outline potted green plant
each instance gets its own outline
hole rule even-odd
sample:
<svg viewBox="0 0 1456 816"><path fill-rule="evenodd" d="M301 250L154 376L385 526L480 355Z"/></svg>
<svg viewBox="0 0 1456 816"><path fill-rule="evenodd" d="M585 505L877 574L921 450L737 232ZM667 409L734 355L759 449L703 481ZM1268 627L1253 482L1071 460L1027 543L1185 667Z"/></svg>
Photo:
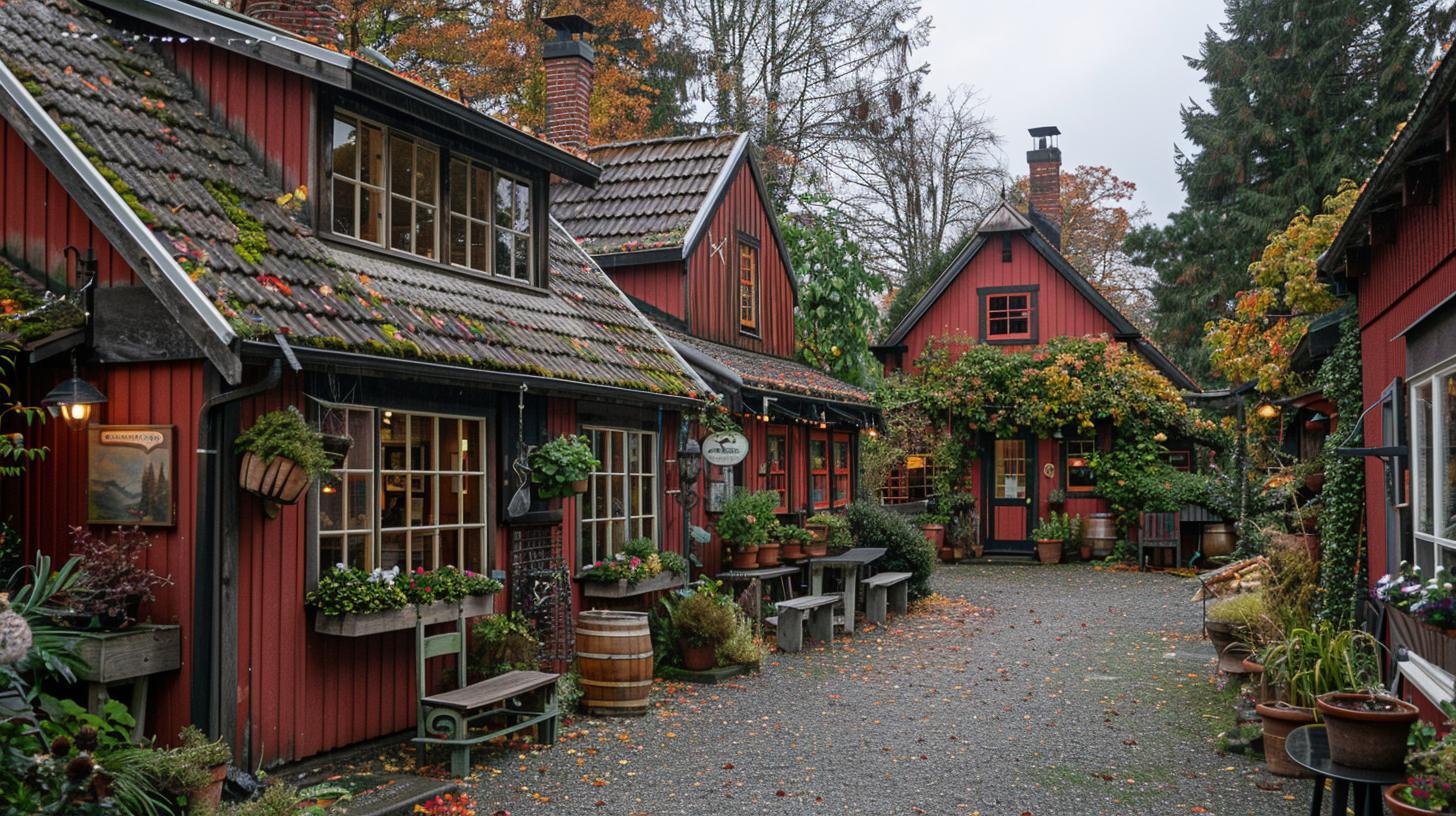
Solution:
<svg viewBox="0 0 1456 816"><path fill-rule="evenodd" d="M823 512L810 517L806 526L821 531L822 537L814 541L809 554L816 557L843 552L854 546L854 537L851 533L848 520L845 515Z"/></svg>
<svg viewBox="0 0 1456 816"><path fill-rule="evenodd" d="M1411 726L1419 719L1419 710L1415 705L1375 690L1353 692L1340 691L1323 694L1316 699L1316 705L1326 725L1331 761L1348 767L1375 770L1391 770L1400 768L1404 763Z"/></svg>
<svg viewBox="0 0 1456 816"><path fill-rule="evenodd" d="M1061 561L1065 543L1072 535L1071 522L1066 514L1054 511L1041 519L1037 526L1032 532L1032 537L1035 541L1039 561L1044 564L1055 564Z"/></svg>
<svg viewBox="0 0 1456 816"><path fill-rule="evenodd" d="M769 543L769 533L776 521L773 512L779 501L778 493L771 491L750 492L746 490L739 490L727 500L716 523L716 530L723 541L732 548L732 568L737 569L753 569L759 566L758 554L760 547ZM777 563L777 544L772 544L774 562Z"/></svg>
<svg viewBox="0 0 1456 816"><path fill-rule="evenodd" d="M1047 502L1050 507L1057 508L1061 508L1066 504L1067 498L1067 493L1065 489L1061 488L1055 488L1048 492Z"/></svg>
<svg viewBox="0 0 1456 816"><path fill-rule="evenodd" d="M805 550L812 540L812 536L808 530L791 524L779 524L775 529L774 533L781 546L781 558L788 561L795 561L803 559L806 555Z"/></svg>
<svg viewBox="0 0 1456 816"><path fill-rule="evenodd" d="M718 592L715 583L703 582L692 588L686 589L668 604L672 627L678 638L678 647L684 668L693 671L703 671L717 666L717 651L719 646L733 638L738 628L736 605L732 599Z"/></svg>
<svg viewBox="0 0 1456 816"><path fill-rule="evenodd" d="M1407 781L1385 788L1384 799L1391 812L1397 816L1439 816L1443 814L1456 814L1456 735L1450 733L1433 743L1435 727L1425 726L1429 736L1423 739L1412 734L1413 749L1406 761ZM1442 711L1450 711L1449 704L1443 704Z"/></svg>
<svg viewBox="0 0 1456 816"><path fill-rule="evenodd" d="M148 768L158 788L176 797L185 797L189 813L211 813L216 809L220 801L227 765L232 760L232 751L224 739L210 740L197 727L189 725L180 731L178 744L170 749L150 752L146 757Z"/></svg>
<svg viewBox="0 0 1456 816"><path fill-rule="evenodd" d="M940 512L926 512L921 514L916 518L915 523L930 544L933 551L941 553L943 560L948 560L945 544L946 525L949 520L949 516Z"/></svg>
<svg viewBox="0 0 1456 816"><path fill-rule="evenodd" d="M331 470L332 461L325 447L323 435L309 427L301 412L293 405L284 409L263 414L235 439L235 448L241 453L240 480L242 489L276 504L294 504L299 500L312 481Z"/></svg>
<svg viewBox="0 0 1456 816"><path fill-rule="evenodd" d="M417 618L429 624L452 620L463 614L467 619L487 614L493 609L493 595L502 589L501 583L481 574L447 565L433 571L423 569L402 573L398 566L385 570L377 568L371 572L340 564L320 575L316 588L305 594L305 604L316 611L315 631L336 636L355 637L414 628Z"/></svg>
<svg viewBox="0 0 1456 816"><path fill-rule="evenodd" d="M1266 680L1274 691L1277 699L1258 703L1256 709L1263 719L1267 768L1272 773L1284 776L1306 777L1308 773L1291 759L1285 750L1285 739L1294 728L1317 721L1316 701L1322 694L1353 688L1368 688L1379 676L1377 657L1379 644L1371 634L1352 630L1340 630L1325 621L1310 626L1290 628L1281 640L1268 645L1260 652Z"/></svg>
<svg viewBox="0 0 1456 816"><path fill-rule="evenodd" d="M611 557L596 561L584 568L577 577L583 582L583 594L590 597L625 598L673 588L682 584L690 568L684 556L669 551L659 552L651 539L640 538L629 542Z"/></svg>
<svg viewBox="0 0 1456 816"><path fill-rule="evenodd" d="M1243 673L1243 660L1251 655L1256 641L1254 634L1260 627L1266 616L1263 592L1245 592L1233 594L1208 606L1205 618L1205 630L1216 651L1219 670L1229 673Z"/></svg>
<svg viewBox="0 0 1456 816"><path fill-rule="evenodd" d="M590 475L600 467L601 463L594 455L588 437L577 435L562 435L533 449L529 456L532 483L536 486L538 496L544 499L563 498L586 492Z"/></svg>

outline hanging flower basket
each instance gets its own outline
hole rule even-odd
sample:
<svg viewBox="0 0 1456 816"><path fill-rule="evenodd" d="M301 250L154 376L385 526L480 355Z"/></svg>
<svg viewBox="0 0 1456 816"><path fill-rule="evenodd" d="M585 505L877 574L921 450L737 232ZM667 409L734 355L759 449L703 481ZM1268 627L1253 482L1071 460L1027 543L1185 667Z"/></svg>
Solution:
<svg viewBox="0 0 1456 816"><path fill-rule="evenodd" d="M306 470L294 460L279 456L266 463L261 457L249 452L242 457L240 480L242 489L259 497L282 504L294 504L299 500L311 482L311 478Z"/></svg>
<svg viewBox="0 0 1456 816"><path fill-rule="evenodd" d="M243 490L278 504L294 504L299 500L314 478L328 472L332 464L323 435L309 427L302 414L293 405L285 409L264 414L258 417L252 426L237 437L235 445L243 456L240 467L240 482Z"/></svg>

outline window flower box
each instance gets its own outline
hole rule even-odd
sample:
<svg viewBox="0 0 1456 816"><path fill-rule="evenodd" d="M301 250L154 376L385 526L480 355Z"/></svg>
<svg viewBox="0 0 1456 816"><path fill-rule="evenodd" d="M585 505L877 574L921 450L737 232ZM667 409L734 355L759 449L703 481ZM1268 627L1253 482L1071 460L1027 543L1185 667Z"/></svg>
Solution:
<svg viewBox="0 0 1456 816"><path fill-rule="evenodd" d="M1456 635L1456 631L1444 630L1423 622L1408 613L1387 604L1386 608L1393 648L1404 647L1449 673L1456 674Z"/></svg>
<svg viewBox="0 0 1456 816"><path fill-rule="evenodd" d="M665 571L631 585L625 578L612 583L582 579L578 576L582 583L582 594L587 597L610 598L624 598L677 588L684 584L684 576Z"/></svg>
<svg viewBox="0 0 1456 816"><path fill-rule="evenodd" d="M398 609L364 614L347 613L340 615L316 615L314 628L317 633L342 637L361 637L388 632L413 629L416 623L417 609L414 605ZM457 608L455 604L438 602L418 608L418 617L427 625L447 622L456 619ZM467 596L459 605L466 619L492 614L495 606L495 594Z"/></svg>

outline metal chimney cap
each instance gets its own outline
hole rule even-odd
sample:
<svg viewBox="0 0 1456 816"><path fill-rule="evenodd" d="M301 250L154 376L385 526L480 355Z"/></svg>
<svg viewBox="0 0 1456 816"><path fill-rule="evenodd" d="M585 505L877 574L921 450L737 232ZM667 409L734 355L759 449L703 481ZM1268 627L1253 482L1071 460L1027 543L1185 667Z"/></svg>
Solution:
<svg viewBox="0 0 1456 816"><path fill-rule="evenodd" d="M541 21L556 32L559 40L571 40L573 35L581 35L594 32L594 25L584 17L574 14L565 14L545 17Z"/></svg>
<svg viewBox="0 0 1456 816"><path fill-rule="evenodd" d="M1027 129L1029 133L1032 137L1053 136L1057 136L1061 133L1058 127L1054 126L1042 126Z"/></svg>

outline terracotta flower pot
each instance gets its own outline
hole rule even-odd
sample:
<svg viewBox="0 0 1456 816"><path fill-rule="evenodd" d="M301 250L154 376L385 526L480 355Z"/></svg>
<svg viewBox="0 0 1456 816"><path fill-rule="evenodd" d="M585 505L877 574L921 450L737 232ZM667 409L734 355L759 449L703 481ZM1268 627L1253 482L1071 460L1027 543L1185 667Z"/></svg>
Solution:
<svg viewBox="0 0 1456 816"><path fill-rule="evenodd" d="M805 546L805 552L808 557L825 557L828 553L828 547L827 540L823 539L815 539Z"/></svg>
<svg viewBox="0 0 1456 816"><path fill-rule="evenodd" d="M1313 492L1319 492L1325 484L1325 473L1322 471L1311 473L1305 477L1304 484L1307 489Z"/></svg>
<svg viewBox="0 0 1456 816"><path fill-rule="evenodd" d="M684 642L679 644L684 668L690 671L704 671L716 667L716 648L714 644L692 646Z"/></svg>
<svg viewBox="0 0 1456 816"><path fill-rule="evenodd" d="M1408 804L1397 796L1400 791L1409 788L1408 784L1403 783L1387 786L1383 792L1383 796L1386 806L1394 816L1439 816L1439 812Z"/></svg>
<svg viewBox="0 0 1456 816"><path fill-rule="evenodd" d="M804 558L803 543L797 540L792 541L786 541L781 543L781 558L785 560L798 560Z"/></svg>
<svg viewBox="0 0 1456 816"><path fill-rule="evenodd" d="M955 554L955 548L948 545L944 545L939 548L938 553L939 558L945 563L952 564L958 560Z"/></svg>
<svg viewBox="0 0 1456 816"><path fill-rule="evenodd" d="M758 549L756 545L735 545L732 552L731 565L732 569L746 570L758 568Z"/></svg>
<svg viewBox="0 0 1456 816"><path fill-rule="evenodd" d="M1090 561L1092 557L1092 548L1090 544L1082 543L1079 547L1078 553L1079 557L1082 561Z"/></svg>
<svg viewBox="0 0 1456 816"><path fill-rule="evenodd" d="M1252 653L1252 649L1240 641L1236 625L1222 621L1205 621L1205 629L1211 642L1215 647L1218 658L1218 669L1228 674L1244 674L1243 660Z"/></svg>
<svg viewBox="0 0 1456 816"><path fill-rule="evenodd" d="M1290 706L1282 702L1257 704L1256 709L1263 719L1264 745L1266 765L1269 772L1279 776L1308 778L1312 775L1289 757L1285 747L1287 737L1295 728L1315 722L1315 715L1313 709Z"/></svg>
<svg viewBox="0 0 1456 816"><path fill-rule="evenodd" d="M974 558L981 558L984 553L984 544L980 542L972 543L972 553Z"/></svg>
<svg viewBox="0 0 1456 816"><path fill-rule="evenodd" d="M250 452L243 455L240 465L240 484L243 490L278 504L294 504L300 499L312 480L304 469L291 459L276 455L271 461L266 461Z"/></svg>
<svg viewBox="0 0 1456 816"><path fill-rule="evenodd" d="M758 546L756 562L759 568L768 568L777 567L780 563L780 544L777 542L768 542Z"/></svg>
<svg viewBox="0 0 1456 816"><path fill-rule="evenodd" d="M924 524L919 527L925 537L935 549L939 549L944 543L945 527L940 524Z"/></svg>
<svg viewBox="0 0 1456 816"><path fill-rule="evenodd" d="M1419 717L1419 709L1414 705L1387 695L1337 692L1322 695L1315 701L1327 728L1331 761L1348 767L1373 770L1400 770L1404 764L1410 727Z"/></svg>
<svg viewBox="0 0 1456 816"><path fill-rule="evenodd" d="M197 813L210 813L216 810L219 805L227 768L226 764L213 766L211 780L204 786L187 792L188 807L190 812Z"/></svg>
<svg viewBox="0 0 1456 816"><path fill-rule="evenodd" d="M588 479L580 479L572 481L572 489L575 493L580 494L586 493L588 491L589 483Z"/></svg>
<svg viewBox="0 0 1456 816"><path fill-rule="evenodd" d="M1037 553L1039 561L1043 564L1055 564L1061 561L1063 544L1060 540L1043 539L1036 542Z"/></svg>

